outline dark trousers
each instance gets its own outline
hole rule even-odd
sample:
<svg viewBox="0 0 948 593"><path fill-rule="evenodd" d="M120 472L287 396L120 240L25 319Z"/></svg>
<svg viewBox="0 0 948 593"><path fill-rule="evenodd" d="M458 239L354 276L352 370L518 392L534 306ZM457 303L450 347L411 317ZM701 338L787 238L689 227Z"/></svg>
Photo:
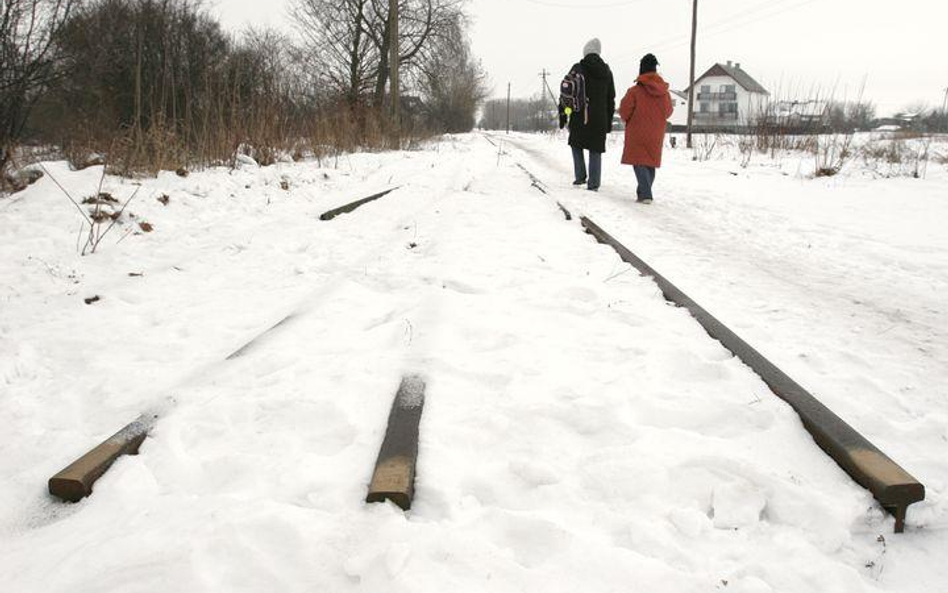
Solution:
<svg viewBox="0 0 948 593"><path fill-rule="evenodd" d="M587 178L587 172L583 149L571 147L573 157L575 181L579 182L586 181L588 189L599 189L601 178L601 161L602 153L589 151L589 169Z"/></svg>
<svg viewBox="0 0 948 593"><path fill-rule="evenodd" d="M656 169L652 167L637 165L632 165L638 182L637 195L637 199L652 199L652 187L656 174Z"/></svg>

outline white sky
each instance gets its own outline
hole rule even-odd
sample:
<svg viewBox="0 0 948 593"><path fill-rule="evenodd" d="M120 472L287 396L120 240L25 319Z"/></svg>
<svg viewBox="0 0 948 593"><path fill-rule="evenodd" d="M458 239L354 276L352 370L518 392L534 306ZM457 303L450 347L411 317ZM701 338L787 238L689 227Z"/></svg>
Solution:
<svg viewBox="0 0 948 593"><path fill-rule="evenodd" d="M865 97L876 102L882 115L920 101L940 107L948 82L948 2L934 0L699 0L698 76L715 62L739 61L744 69L771 91L806 96L817 86L823 93L834 88L836 98L855 98L865 80ZM613 68L619 93L634 82L640 56L648 50L658 55L659 69L676 90L687 87L691 12L691 0L469 0L473 49L490 76L495 97L504 95L509 80L514 97L535 94L541 89L540 71L545 68L553 73L550 83L555 92L559 79L579 57L584 43L593 36L601 38L604 58ZM287 27L286 7L291 0L211 0L211 4L227 26L237 28L249 24Z"/></svg>

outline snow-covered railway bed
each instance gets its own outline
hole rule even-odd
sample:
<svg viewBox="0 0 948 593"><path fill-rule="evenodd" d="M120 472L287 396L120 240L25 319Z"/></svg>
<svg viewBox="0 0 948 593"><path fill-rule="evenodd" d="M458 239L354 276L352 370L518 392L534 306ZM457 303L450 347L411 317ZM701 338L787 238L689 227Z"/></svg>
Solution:
<svg viewBox="0 0 948 593"><path fill-rule="evenodd" d="M135 229L123 241L102 243L98 253L80 258L74 249L76 212L49 178L54 176L77 200L99 186L99 170L71 171L62 163L47 163L50 175L25 192L0 203L0 235L3 241L0 329L0 404L9 429L1 446L12 454L3 469L14 485L0 492L6 505L0 519L0 531L45 523L63 512L36 488L57 470L81 452L141 414L141 421L182 404L181 387L221 372L225 360L236 357L356 275L367 273L386 253L406 250L415 233L412 212L432 206L452 183L464 183L462 160L433 176L429 171L442 159L435 149L398 155L397 174L383 167L378 154L344 156L341 168L324 168L315 163L194 173L187 180L168 173L155 180L131 181L106 176L102 189L122 200L137 192L128 209L129 220L114 232L114 240ZM414 177L413 192L393 196L394 202L355 224L319 221L319 214L357 197ZM138 230L137 222L148 220L155 229L149 235ZM44 447L31 447L30 435L43 434ZM46 405L56 414L41 414Z"/></svg>
<svg viewBox="0 0 948 593"><path fill-rule="evenodd" d="M891 512L895 520L895 533L903 533L908 506L925 499L924 486L796 382L662 275L582 213L579 218L584 229L601 243L611 246L621 258L643 275L653 279L669 302L686 309L707 332L761 377L775 395L783 399L799 414L804 425L824 451L859 484L871 491L882 507ZM519 161L516 165L529 177L532 186L545 195L551 195L548 186ZM567 220L572 220L573 214L558 200L557 206L564 214ZM492 145L499 146L488 134L484 136Z"/></svg>
<svg viewBox="0 0 948 593"><path fill-rule="evenodd" d="M247 338L309 304L242 354L176 384L174 406L156 425L137 456L122 457L96 486L95 495L63 512L53 503L38 511L17 501L37 499L45 478L75 455L75 441L97 441L116 429L79 417L83 439L58 436L44 400L20 408L28 389L40 394L56 385L41 378L12 377L16 396L0 403L18 414L16 424L51 434L50 443L24 461L5 455L3 495L21 514L2 508L0 566L15 591L441 591L701 591L914 591L938 581L937 568L906 576L904 560L938 534L916 530L892 539L892 520L817 447L797 417L753 372L707 335L686 311L668 305L657 286L578 229L505 155L476 135L449 139L415 158L420 165L406 172L402 154L377 157L398 179L380 172L375 189L401 184L401 190L328 223L314 220L336 201L285 213L286 228L269 239L276 243L311 245L294 264L307 267L303 285L264 304L241 334ZM404 375L424 375L424 415L420 418L414 498L408 513L393 504L365 504L391 409L393 391ZM111 405L87 395L95 391L80 378L76 392L62 400L87 407L86 415L114 418L116 409L136 410L162 389L150 388ZM200 310L217 317L250 314L222 295ZM245 341L203 334L218 362ZM4 449L29 452L32 442L25 431L1 436ZM151 364L190 367L189 350L173 350ZM399 238L369 259L363 256L392 233ZM331 280L334 288L312 300L314 287ZM92 335L84 344L88 350L109 343ZM247 291L267 279L243 276Z"/></svg>
<svg viewBox="0 0 948 593"><path fill-rule="evenodd" d="M154 428L161 416L168 414L177 403L175 398L166 396L159 401L154 401L136 418L113 435L87 452L51 478L48 483L49 493L55 497L70 502L77 502L92 493L94 484L118 458L124 455L137 454L143 441ZM321 299L327 298L344 281L345 271L334 278L321 281L317 292L309 296L291 312L282 317L270 327L257 334L226 357L225 362L241 357L264 341L273 333L291 324L308 310L319 306ZM407 230L406 223L412 219L413 213L394 225L395 232L388 238L368 249L355 265L355 269L387 252L393 250L393 243L401 241L401 230ZM320 220L329 221L340 215L350 213L362 206L388 195L398 188L391 188L329 210L320 215ZM180 383L184 386L192 378L201 374L222 372L216 363L200 369ZM433 201L429 200L415 209L430 208ZM171 389L180 389L180 385Z"/></svg>

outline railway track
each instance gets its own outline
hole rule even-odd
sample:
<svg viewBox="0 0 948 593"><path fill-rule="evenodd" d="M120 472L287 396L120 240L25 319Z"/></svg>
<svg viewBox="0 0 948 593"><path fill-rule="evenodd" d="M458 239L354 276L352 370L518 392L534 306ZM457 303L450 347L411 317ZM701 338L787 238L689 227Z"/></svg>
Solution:
<svg viewBox="0 0 948 593"><path fill-rule="evenodd" d="M667 301L687 310L712 338L717 340L759 376L776 396L782 399L796 412L819 447L843 469L859 485L871 492L880 505L894 517L896 534L904 531L907 508L912 504L925 499L924 485L749 344L588 217L580 216L581 227L599 242L612 248L622 260L631 265L642 275L653 279ZM547 185L518 161L517 166L529 177L531 185L546 195L550 195ZM564 211L569 221L573 214L556 200L556 205Z"/></svg>
<svg viewBox="0 0 948 593"><path fill-rule="evenodd" d="M882 507L894 515L896 533L904 530L906 509L913 503L924 499L924 486L823 404L671 283L586 216L578 216L581 228L600 242L613 248L621 259L655 281L668 301L686 309L707 332L760 376L773 393L788 403L799 416L818 445L857 483L871 492ZM405 510L411 508L414 493L421 421L427 387L425 378L408 368L392 403L385 435L381 445L366 497L367 502L390 501ZM95 482L119 456L136 453L150 431L160 419L161 413L147 412L49 480L49 491L63 500L75 501L91 494ZM291 326L301 312L297 311L286 316L227 356L226 361L237 359L264 343L273 333ZM327 212L322 220L328 220L388 195L394 188ZM554 197L548 186L521 164L516 165L528 178L533 188L547 196ZM573 212L554 198L555 203L568 221L576 218ZM321 290L322 297L332 290Z"/></svg>
<svg viewBox="0 0 948 593"><path fill-rule="evenodd" d="M94 447L48 479L47 489L52 496L67 502L77 502L91 495L95 484L121 456L137 454L141 446L162 417L169 413L176 405L173 401L162 398L114 434ZM278 321L252 337L224 358L224 363L243 357L279 330L287 327L316 302L329 296L342 280L343 272L308 297L289 314L280 316ZM386 196L399 188L395 187L343 205L326 212L320 218L324 221L330 221L342 214L350 213L362 206ZM370 261L380 252L391 247L398 233L396 229L393 237L384 239L368 250L360 262ZM204 368L191 373L184 379L185 383L203 374L211 372L222 363L218 363L210 368ZM404 229L414 214L409 214L396 225L397 229ZM434 200L429 200L414 212L428 208Z"/></svg>

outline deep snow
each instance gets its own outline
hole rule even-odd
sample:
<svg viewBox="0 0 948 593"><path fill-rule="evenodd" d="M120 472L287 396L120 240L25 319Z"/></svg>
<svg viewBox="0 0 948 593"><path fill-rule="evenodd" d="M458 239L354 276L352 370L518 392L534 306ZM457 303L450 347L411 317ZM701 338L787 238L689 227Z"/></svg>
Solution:
<svg viewBox="0 0 948 593"><path fill-rule="evenodd" d="M108 239L93 257L74 254L78 215L47 178L0 205L0 414L8 422L0 438L0 567L9 591L534 591L933 591L948 587L946 477L948 347L942 294L948 279L944 222L948 206L948 176L933 167L925 180L808 179L762 163L741 170L730 158L695 164L683 150L669 152L650 208L630 204L635 179L610 146L599 195L571 188L569 155L560 137L516 135L503 138L501 150L476 134L448 138L416 152L354 155L333 163L216 170L135 182L107 177L106 189L121 198L143 185L129 208L155 232ZM928 486L928 499L910 508L906 534L892 536L892 520L815 445L791 410L684 312L665 303L656 286L564 219L553 199L537 192L515 162L528 166L571 210L587 213L810 390ZM400 375L419 372L428 380L413 511L362 503ZM45 479L148 408L163 412L139 456L122 458L81 504L61 505L45 495ZM49 170L76 195L93 193L101 171L71 172L55 162ZM397 184L401 190L330 222L318 221L320 212ZM232 361L224 358L289 315Z"/></svg>

